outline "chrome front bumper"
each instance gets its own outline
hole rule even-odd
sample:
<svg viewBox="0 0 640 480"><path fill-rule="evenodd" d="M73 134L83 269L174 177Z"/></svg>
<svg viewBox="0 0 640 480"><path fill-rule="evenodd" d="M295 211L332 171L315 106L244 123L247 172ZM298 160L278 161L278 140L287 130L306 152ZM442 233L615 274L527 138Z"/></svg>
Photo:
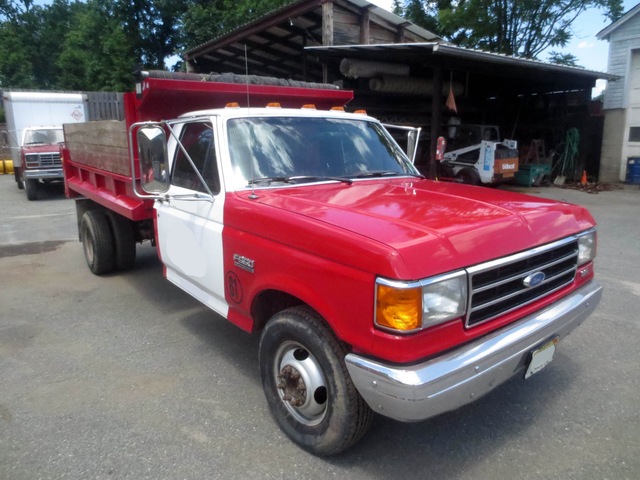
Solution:
<svg viewBox="0 0 640 480"><path fill-rule="evenodd" d="M358 391L373 410L383 415L402 421L420 421L457 408L476 400L507 380L525 369L533 350L549 339L557 337L561 340L584 321L595 309L602 297L602 285L592 281L554 304L513 324L430 360L416 365L400 366L384 364L351 353L345 357L347 368Z"/></svg>
<svg viewBox="0 0 640 480"><path fill-rule="evenodd" d="M24 169L23 174L26 179L63 179L64 177L62 168L51 168L49 169Z"/></svg>

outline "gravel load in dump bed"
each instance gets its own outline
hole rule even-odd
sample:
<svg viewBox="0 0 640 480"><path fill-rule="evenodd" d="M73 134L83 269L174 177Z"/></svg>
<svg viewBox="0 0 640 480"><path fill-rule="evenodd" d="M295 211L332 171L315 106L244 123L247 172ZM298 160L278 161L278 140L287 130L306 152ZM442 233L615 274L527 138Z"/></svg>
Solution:
<svg viewBox="0 0 640 480"><path fill-rule="evenodd" d="M172 72L160 70L141 71L142 78L155 78L179 80L228 83L277 86L302 88L325 89L338 90L337 86L331 84L307 82L279 78L254 75L242 75L231 73L212 73L206 74L198 73Z"/></svg>

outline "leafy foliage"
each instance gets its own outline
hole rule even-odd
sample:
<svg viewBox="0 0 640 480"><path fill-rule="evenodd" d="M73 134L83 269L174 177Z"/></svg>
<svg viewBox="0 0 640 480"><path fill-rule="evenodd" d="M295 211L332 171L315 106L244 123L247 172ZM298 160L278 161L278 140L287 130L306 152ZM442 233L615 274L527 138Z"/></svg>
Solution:
<svg viewBox="0 0 640 480"><path fill-rule="evenodd" d="M573 55L574 54L563 53L555 51L550 51L547 61L551 63L568 66L578 67L578 58Z"/></svg>
<svg viewBox="0 0 640 480"><path fill-rule="evenodd" d="M163 68L168 58L220 36L294 0L0 0L0 88L23 88L101 90L129 90L132 85L134 68ZM599 7L613 21L622 14L622 0L393 0L395 12L458 45L533 58L549 47L563 47L571 37L571 23L586 8ZM575 57L553 52L552 61L570 65L575 64Z"/></svg>
<svg viewBox="0 0 640 480"><path fill-rule="evenodd" d="M183 25L185 38L185 47L189 49L204 43L224 34L238 27L254 20L291 2L290 0L190 0L189 7L185 13Z"/></svg>
<svg viewBox="0 0 640 480"><path fill-rule="evenodd" d="M114 11L115 5L109 0L89 0L84 4L76 4L78 10L73 17L74 27L65 36L56 64L59 69L58 82L61 88L76 90L96 90L115 91L128 90L131 85L131 78L135 60L133 49L128 39L122 23L118 21Z"/></svg>
<svg viewBox="0 0 640 480"><path fill-rule="evenodd" d="M607 19L614 21L622 15L622 0L449 0L432 1L412 0L405 0L402 5L396 0L396 10L406 18L432 31L459 46L530 58L534 58L549 47L565 47L572 36L571 25L579 15L589 8L602 8Z"/></svg>
<svg viewBox="0 0 640 480"><path fill-rule="evenodd" d="M282 6L292 0L53 0L49 2L30 0L0 0L0 77L0 88L27 88L87 90L129 90L132 85L134 68L163 69L167 60L184 50L210 40Z"/></svg>

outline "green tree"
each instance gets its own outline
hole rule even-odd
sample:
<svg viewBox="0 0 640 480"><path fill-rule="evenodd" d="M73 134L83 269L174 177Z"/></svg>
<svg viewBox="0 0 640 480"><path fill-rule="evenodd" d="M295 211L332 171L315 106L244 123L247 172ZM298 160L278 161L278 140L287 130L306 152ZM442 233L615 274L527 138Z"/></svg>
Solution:
<svg viewBox="0 0 640 480"><path fill-rule="evenodd" d="M623 14L622 0L445 0L437 1L405 0L399 9L405 17L443 37L456 45L529 58L534 58L549 47L564 47L572 37L571 26L577 17L588 8L602 8L605 16L613 22ZM422 11L430 20L426 23L415 10L415 2L421 3Z"/></svg>
<svg viewBox="0 0 640 480"><path fill-rule="evenodd" d="M60 69L59 84L62 88L74 90L121 91L130 90L133 82L133 71L136 59L132 48L128 42L123 26L115 14L115 3L111 0L89 0L81 5L73 18L74 28L67 33L62 44L62 50L55 65Z"/></svg>
<svg viewBox="0 0 640 480"><path fill-rule="evenodd" d="M556 64L569 66L578 67L578 59L575 55L567 53L563 53L555 51L550 51L547 61Z"/></svg>
<svg viewBox="0 0 640 480"><path fill-rule="evenodd" d="M146 69L164 69L166 58L176 53L182 48L184 39L182 24L182 19L187 11L190 2L178 0L115 0L114 14L120 21L128 43L133 50L137 62Z"/></svg>
<svg viewBox="0 0 640 480"><path fill-rule="evenodd" d="M0 0L0 20L16 20L21 14L29 11L33 5L33 0Z"/></svg>
<svg viewBox="0 0 640 480"><path fill-rule="evenodd" d="M439 12L451 8L453 1L449 0L426 1L420 0L393 0L393 13L403 17L420 26L438 35L442 35L442 29L439 20Z"/></svg>
<svg viewBox="0 0 640 480"><path fill-rule="evenodd" d="M256 19L265 14L292 2L289 0L189 0L189 7L183 17L183 26L185 38L185 48L189 49L218 37L240 26Z"/></svg>
<svg viewBox="0 0 640 480"><path fill-rule="evenodd" d="M67 31L71 28L71 19L73 10L77 3L71 4L66 0L55 0L48 6L33 6L31 1L15 2L6 2L0 6L0 49L3 53L0 57L0 81L3 86L17 88L56 88L58 72L54 59L59 56L62 40Z"/></svg>
<svg viewBox="0 0 640 480"><path fill-rule="evenodd" d="M38 21L39 7L32 9L32 1L27 0L23 1L1 1L0 6L0 17L3 21L0 25L0 50L2 54L0 58L0 87L11 87L32 88L38 85L36 72L32 61L38 54L38 45L33 36L33 31L39 28Z"/></svg>
<svg viewBox="0 0 640 480"><path fill-rule="evenodd" d="M3 53L0 56L0 87L5 88L9 87L16 88L33 88L37 87L34 71L29 52L30 50L25 43L23 36L24 31L21 24L7 21L0 24L0 49Z"/></svg>

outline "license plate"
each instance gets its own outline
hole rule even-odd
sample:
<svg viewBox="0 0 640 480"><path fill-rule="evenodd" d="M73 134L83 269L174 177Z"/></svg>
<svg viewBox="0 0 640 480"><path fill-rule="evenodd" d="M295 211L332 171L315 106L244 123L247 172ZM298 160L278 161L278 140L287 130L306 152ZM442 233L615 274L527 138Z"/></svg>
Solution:
<svg viewBox="0 0 640 480"><path fill-rule="evenodd" d="M542 345L533 351L531 355L531 359L524 378L526 379L541 370L552 361L556 346L559 340L558 336Z"/></svg>

